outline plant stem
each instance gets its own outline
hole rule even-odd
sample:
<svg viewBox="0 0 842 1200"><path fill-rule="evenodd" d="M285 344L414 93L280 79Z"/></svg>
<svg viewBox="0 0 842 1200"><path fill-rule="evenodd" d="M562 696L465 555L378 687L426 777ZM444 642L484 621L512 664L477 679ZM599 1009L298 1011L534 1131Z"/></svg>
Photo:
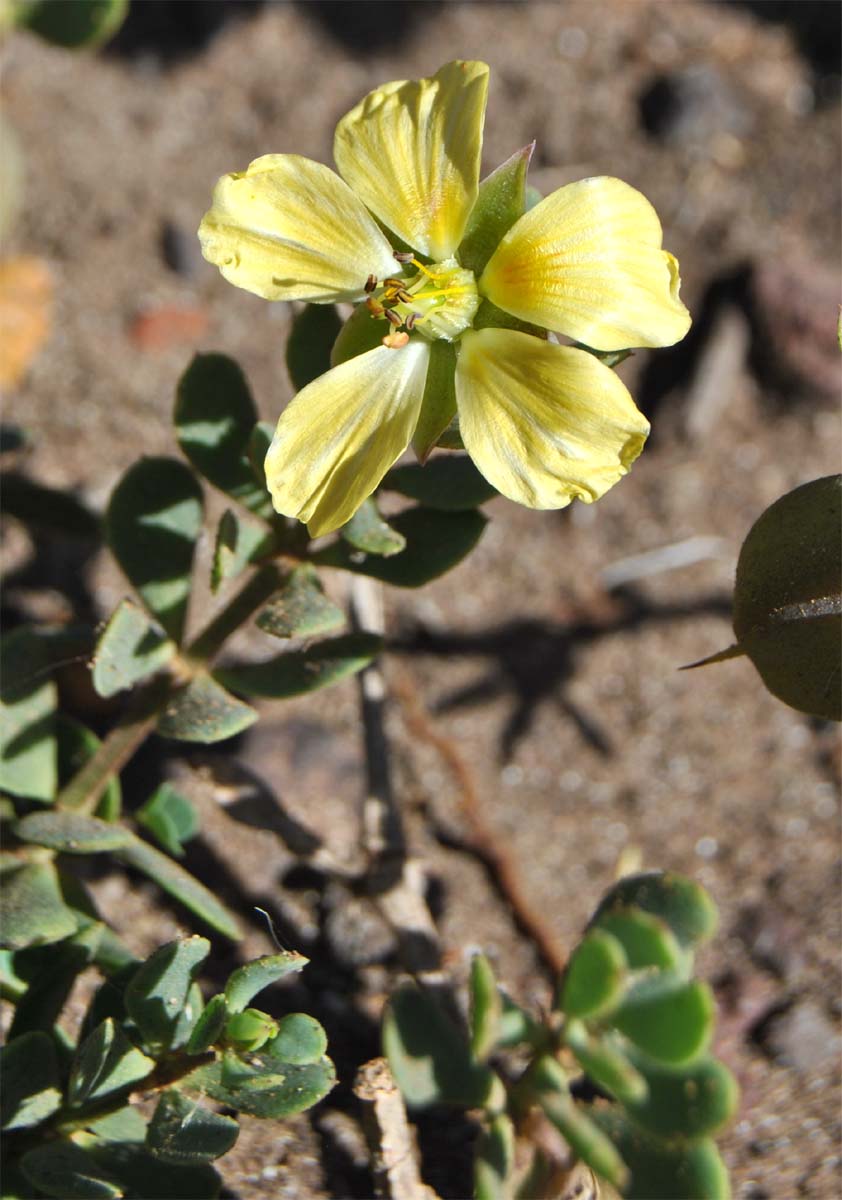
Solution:
<svg viewBox="0 0 842 1200"><path fill-rule="evenodd" d="M191 665L202 665L217 654L227 639L265 602L283 585L283 574L277 566L271 563L260 568L226 606L185 649L184 657Z"/></svg>

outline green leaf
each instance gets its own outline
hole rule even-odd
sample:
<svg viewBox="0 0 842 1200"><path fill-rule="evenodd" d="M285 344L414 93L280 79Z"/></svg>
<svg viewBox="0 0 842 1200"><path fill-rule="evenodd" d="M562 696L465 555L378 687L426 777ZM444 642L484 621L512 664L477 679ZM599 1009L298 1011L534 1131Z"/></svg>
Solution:
<svg viewBox="0 0 842 1200"><path fill-rule="evenodd" d="M330 366L336 366L381 345L385 329L385 323L381 320L374 319L364 302L356 307L351 316L342 327L333 346L330 359Z"/></svg>
<svg viewBox="0 0 842 1200"><path fill-rule="evenodd" d="M515 1132L510 1118L504 1114L498 1114L490 1125L482 1130L476 1143L474 1172L476 1200L511 1200L511 1182L515 1164Z"/></svg>
<svg viewBox="0 0 842 1200"><path fill-rule="evenodd" d="M173 695L158 720L157 731L161 736L181 741L209 744L224 740L242 732L259 718L256 710L231 695L210 674L200 673L185 687Z"/></svg>
<svg viewBox="0 0 842 1200"><path fill-rule="evenodd" d="M297 1065L304 1065L318 1062L325 1054L327 1047L327 1036L321 1024L314 1018L305 1013L291 1013L280 1020L276 1036L264 1046L264 1053L268 1058Z"/></svg>
<svg viewBox="0 0 842 1200"><path fill-rule="evenodd" d="M714 1143L707 1139L689 1143L670 1144L647 1136L617 1110L605 1108L595 1112L595 1119L617 1146L630 1171L630 1179L622 1193L626 1200L712 1200L728 1200L731 1194L727 1172Z"/></svg>
<svg viewBox="0 0 842 1200"><path fill-rule="evenodd" d="M443 340L431 342L425 386L419 417L412 439L412 447L420 462L424 463L433 449L455 418L457 409L455 387L456 346Z"/></svg>
<svg viewBox="0 0 842 1200"><path fill-rule="evenodd" d="M526 207L526 178L528 168L535 146L534 141L514 154L481 182L476 203L471 213L458 253L460 263L479 277L497 246L505 234L524 212Z"/></svg>
<svg viewBox="0 0 842 1200"><path fill-rule="evenodd" d="M345 615L339 607L326 597L316 571L308 565L301 565L292 571L281 590L275 594L257 618L257 625L272 636L283 638L297 637L308 638L331 632L345 623Z"/></svg>
<svg viewBox="0 0 842 1200"><path fill-rule="evenodd" d="M211 571L211 590L215 594L224 582L235 578L247 565L272 552L276 544L275 534L265 527L244 519L229 508L222 513L217 531Z"/></svg>
<svg viewBox="0 0 842 1200"><path fill-rule="evenodd" d="M200 829L198 814L193 804L167 783L162 783L135 814L136 821L151 833L168 853L176 857L183 856L183 843L194 837Z"/></svg>
<svg viewBox="0 0 842 1200"><path fill-rule="evenodd" d="M2 945L14 949L56 942L76 932L78 922L64 900L55 867L51 862L27 863L4 871L0 877L0 934Z"/></svg>
<svg viewBox="0 0 842 1200"><path fill-rule="evenodd" d="M228 1152L237 1140L239 1129L237 1121L208 1110L175 1089L170 1089L162 1094L149 1124L145 1145L158 1158L165 1162L182 1165L216 1159Z"/></svg>
<svg viewBox="0 0 842 1200"><path fill-rule="evenodd" d="M78 1048L71 1067L67 1092L69 1105L76 1107L104 1098L145 1078L156 1066L155 1060L145 1055L133 1045L112 1019L106 1019L87 1036Z"/></svg>
<svg viewBox="0 0 842 1200"><path fill-rule="evenodd" d="M25 4L18 6L15 13L17 21L49 42L70 49L93 48L102 44L115 34L127 15L129 0L26 0Z"/></svg>
<svg viewBox="0 0 842 1200"><path fill-rule="evenodd" d="M628 962L621 943L610 934L597 930L585 936L572 954L561 985L558 1005L567 1016L596 1018L614 1009L622 999L628 981Z"/></svg>
<svg viewBox="0 0 842 1200"><path fill-rule="evenodd" d="M652 966L663 970L684 970L687 958L671 929L663 919L634 907L626 909L616 907L600 916L594 927L611 935L622 945L630 968L635 971Z"/></svg>
<svg viewBox="0 0 842 1200"><path fill-rule="evenodd" d="M101 1167L109 1171L120 1181L126 1196L136 1200L212 1200L219 1195L221 1182L216 1171L207 1162L187 1166L163 1162L154 1157L146 1147L136 1144L101 1141L78 1134L76 1140L82 1140Z"/></svg>
<svg viewBox="0 0 842 1200"><path fill-rule="evenodd" d="M620 1009L610 1017L612 1024L647 1054L660 1062L676 1066L691 1062L705 1051L711 1040L715 1016L714 1000L709 987L700 981L685 982L680 979L662 975L642 981L629 990Z"/></svg>
<svg viewBox="0 0 842 1200"><path fill-rule="evenodd" d="M21 951L18 956L20 968L25 971L28 981L26 992L17 1005L9 1034L9 1038L17 1038L31 1031L39 1030L51 1033L77 979L87 965L96 959L105 928L102 924L97 922L65 938L58 944Z"/></svg>
<svg viewBox="0 0 842 1200"><path fill-rule="evenodd" d="M166 892L207 923L211 927L232 940L239 940L241 935L235 919L226 907L202 884L177 863L152 846L138 838L128 846L120 850L118 856L125 862L151 878Z"/></svg>
<svg viewBox="0 0 842 1200"><path fill-rule="evenodd" d="M195 545L202 527L203 499L200 486L193 472L177 459L151 457L142 459L129 469L117 486L110 499L106 519L107 540L122 569L171 638L179 643L183 635L190 589L190 579Z"/></svg>
<svg viewBox="0 0 842 1200"><path fill-rule="evenodd" d="M146 613L128 599L124 599L112 615L97 643L93 658L92 681L99 696L110 697L161 670L174 654L175 646L150 620Z"/></svg>
<svg viewBox="0 0 842 1200"><path fill-rule="evenodd" d="M764 512L747 535L738 560L734 598L733 623L739 646L747 653L770 692L795 709L827 719L842 720L842 691L839 647L842 640L842 540L838 534L842 523L842 474L812 481L785 495Z"/></svg>
<svg viewBox="0 0 842 1200"><path fill-rule="evenodd" d="M3 1085L0 1095L0 1126L5 1131L30 1128L47 1119L60 1107L62 1099L61 1081L55 1043L46 1032L32 1031L11 1039L0 1050L0 1069Z"/></svg>
<svg viewBox="0 0 842 1200"><path fill-rule="evenodd" d="M486 518L476 511L449 513L435 511L429 508L418 507L405 511L392 520L392 526L407 539L406 550L387 559L369 556L362 558L343 542L336 542L313 555L313 560L319 564L336 567L376 578L395 586L420 587L452 569L474 548L486 524Z"/></svg>
<svg viewBox="0 0 842 1200"><path fill-rule="evenodd" d="M127 1012L148 1044L166 1050L172 1045L183 1012L189 1001L189 994L199 967L210 951L210 944L205 938L193 936L182 941L172 942L160 948L139 967L125 990L124 1001Z"/></svg>
<svg viewBox="0 0 842 1200"><path fill-rule="evenodd" d="M354 516L339 531L341 537L350 545L358 550L385 557L400 553L406 546L406 539L395 530L381 517L374 499L369 497L363 503Z"/></svg>
<svg viewBox="0 0 842 1200"><path fill-rule="evenodd" d="M100 853L121 848L130 843L133 837L131 831L121 825L68 811L33 812L16 823L14 827L15 835L23 841L46 847L63 853L76 854Z"/></svg>
<svg viewBox="0 0 842 1200"><path fill-rule="evenodd" d="M14 795L40 801L52 801L57 787L57 761L55 737L55 715L57 704L57 691L51 675L46 647L33 631L21 627L0 638L0 780L0 787Z"/></svg>
<svg viewBox="0 0 842 1200"><path fill-rule="evenodd" d="M698 1138L715 1133L735 1115L739 1100L739 1091L736 1081L724 1064L709 1056L679 1071L660 1068L644 1055L635 1055L633 1061L647 1085L643 1095L632 1100L624 1100L624 1104L634 1121L652 1133L665 1138Z"/></svg>
<svg viewBox="0 0 842 1200"><path fill-rule="evenodd" d="M498 494L479 472L467 455L442 454L431 459L424 464L409 464L393 468L383 480L382 487L401 493L432 509L454 512L473 509Z"/></svg>
<svg viewBox="0 0 842 1200"><path fill-rule="evenodd" d="M56 718L56 740L58 763L59 786L64 786L87 762L101 745L100 739L84 725L60 711ZM97 804L95 816L109 822L118 820L122 807L122 798L119 777L115 774L108 782Z"/></svg>
<svg viewBox="0 0 842 1200"><path fill-rule="evenodd" d="M96 1136L110 1142L125 1143L143 1143L146 1136L147 1124L141 1112L129 1104L125 1107L88 1123L87 1129Z"/></svg>
<svg viewBox="0 0 842 1200"><path fill-rule="evenodd" d="M615 1188L622 1189L628 1174L624 1163L612 1142L582 1107L575 1103L569 1092L564 1072L554 1060L545 1057L534 1067L533 1078L538 1102L547 1118L559 1131L577 1156Z"/></svg>
<svg viewBox="0 0 842 1200"><path fill-rule="evenodd" d="M113 1200L127 1194L123 1187L112 1174L84 1149L72 1141L49 1141L26 1152L20 1162L21 1169L27 1180L45 1195L60 1200Z"/></svg>
<svg viewBox="0 0 842 1200"><path fill-rule="evenodd" d="M567 1022L565 1029L565 1039L585 1073L593 1082L627 1105L645 1099L647 1092L646 1078L635 1067L619 1046L615 1046L607 1037L591 1037L580 1021Z"/></svg>
<svg viewBox="0 0 842 1200"><path fill-rule="evenodd" d="M405 986L395 992L384 1013L382 1034L384 1051L395 1079L408 1105L415 1108L444 1103L479 1108L487 1101L495 1078L490 1070L472 1060L468 1041L451 1022L431 996L413 986Z"/></svg>
<svg viewBox="0 0 842 1200"><path fill-rule="evenodd" d="M223 1032L228 1015L227 1003L224 995L218 994L211 998L196 1022L185 1046L185 1050L188 1055L195 1055L203 1053L216 1044Z"/></svg>
<svg viewBox="0 0 842 1200"><path fill-rule="evenodd" d="M299 391L331 368L331 351L343 325L334 305L322 304L306 304L304 308L295 316L287 343L286 364L294 389Z"/></svg>
<svg viewBox="0 0 842 1200"><path fill-rule="evenodd" d="M16 472L10 471L3 474L3 512L16 518L24 524L56 536L98 540L101 531L99 519L76 497L68 491L51 488L35 482Z"/></svg>
<svg viewBox="0 0 842 1200"><path fill-rule="evenodd" d="M669 872L648 872L626 877L617 882L602 900L591 922L591 926L601 925L604 914L633 907L637 907L663 920L669 926L682 948L691 949L710 939L716 930L718 921L716 908L705 890L691 879Z"/></svg>
<svg viewBox="0 0 842 1200"><path fill-rule="evenodd" d="M224 1060L200 1066L182 1081L184 1089L197 1090L220 1103L257 1117L266 1118L281 1118L305 1111L324 1097L335 1086L336 1078L334 1066L328 1057L314 1063L299 1065L281 1063L260 1053L249 1055L247 1063L229 1051ZM222 1075L227 1066L226 1082Z"/></svg>
<svg viewBox="0 0 842 1200"><path fill-rule="evenodd" d="M258 417L245 377L238 364L226 356L216 353L196 356L179 381L173 418L180 447L195 469L217 488L259 515L268 516L272 511L270 498L255 476L249 457L249 442Z"/></svg>
<svg viewBox="0 0 842 1200"><path fill-rule="evenodd" d="M475 954L471 960L470 981L471 1010L470 1017L471 1039L471 1051L476 1061L485 1061L497 1045L502 1009L502 998L498 989L492 967L487 958L481 954Z"/></svg>
<svg viewBox="0 0 842 1200"><path fill-rule="evenodd" d="M265 472L265 459L273 438L273 427L269 422L258 421L254 427L250 436L247 449L248 456L252 471L261 491L268 494Z"/></svg>
<svg viewBox="0 0 842 1200"><path fill-rule="evenodd" d="M357 633L323 641L305 650L287 652L262 663L235 665L217 668L214 675L226 686L252 697L284 698L312 692L333 684L358 672L370 664L382 648L382 639L370 634Z"/></svg>
<svg viewBox="0 0 842 1200"><path fill-rule="evenodd" d="M233 972L226 983L225 994L228 1011L232 1013L242 1012L248 1005L256 994L279 979L291 973L296 973L304 968L310 960L295 952L282 952L274 955L263 956L247 963Z"/></svg>

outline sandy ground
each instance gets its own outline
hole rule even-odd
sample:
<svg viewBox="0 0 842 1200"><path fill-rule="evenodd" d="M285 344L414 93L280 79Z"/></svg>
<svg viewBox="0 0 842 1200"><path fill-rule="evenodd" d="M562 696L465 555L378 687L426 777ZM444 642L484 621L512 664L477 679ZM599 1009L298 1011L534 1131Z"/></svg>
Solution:
<svg viewBox="0 0 842 1200"><path fill-rule="evenodd" d="M45 257L57 284L52 338L5 412L31 435L27 470L49 485L73 487L98 506L136 454L173 451L169 415L175 382L194 350L224 350L244 364L263 416L273 419L291 393L282 358L289 311L230 288L196 254L192 237L218 175L268 151L293 151L329 162L334 121L378 81L429 73L452 56L485 58L493 70L484 159L487 169L537 137L533 181L543 192L585 175L612 173L643 189L658 208L700 331L676 354L631 359L622 372L654 421L654 439L629 477L594 508L538 515L495 500L481 545L453 574L418 593L387 592L387 681L416 697L460 749L492 824L518 864L525 890L561 946L570 946L622 860L692 873L714 894L722 930L699 964L721 997L720 1052L742 1082L742 1110L723 1143L740 1200L835 1199L842 1191L839 1118L839 746L834 729L796 714L768 695L744 660L689 674L676 669L730 643L728 603L737 551L753 519L786 489L839 468L838 369L831 350L838 298L839 108L824 62L816 76L785 28L720 3L572 3L403 5L343 6L341 38L328 25L338 10L309 5L240 6L200 51L165 61L145 34L122 39L132 53L74 57L18 35L2 48L5 108L26 156L25 208L3 251ZM284 937L313 958L303 980L275 997L279 1010L306 1006L326 1023L343 1083L315 1112L281 1127L250 1121L221 1168L232 1197L365 1197L371 1190L350 1084L356 1067L377 1052L376 1013L397 976L390 937L362 903L298 862L292 830L304 828L341 858L356 846L364 775L356 688L352 682L313 700L266 706L264 719L234 747L164 761L160 747L142 756L128 779L129 795L145 793L156 771L172 771L202 802L208 831L189 864L238 908L259 904L277 914ZM466 839L459 789L434 747L408 732L406 702L391 701L388 714L396 783L412 849L428 873L447 966L462 980L470 948L483 946L513 994L537 1005L549 997L548 976ZM150 888L113 875L95 883L105 910L132 945L145 949L184 928ZM432 1116L420 1123L426 1176L444 1197L467 1195L466 1124ZM701 560L608 590L606 571L628 557L693 538L707 539ZM696 81L647 131L640 105L659 77L682 78ZM281 836L249 827L214 801L267 795ZM156 345L139 319L173 306L192 313L193 327ZM126 590L112 566L98 561L89 570L96 611L105 616ZM265 932L254 923L243 952L264 952ZM61 579L44 604L62 612ZM221 973L236 960L220 946L215 965ZM712 397L700 384L718 371Z"/></svg>

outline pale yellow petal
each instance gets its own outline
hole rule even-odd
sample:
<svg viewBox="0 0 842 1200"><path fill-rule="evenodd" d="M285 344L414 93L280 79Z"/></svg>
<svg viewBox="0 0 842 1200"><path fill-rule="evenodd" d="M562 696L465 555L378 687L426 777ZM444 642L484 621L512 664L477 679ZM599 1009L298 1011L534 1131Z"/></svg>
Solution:
<svg viewBox="0 0 842 1200"><path fill-rule="evenodd" d="M460 432L466 448L479 470L496 489L518 503L537 509L564 508L574 497L587 502L597 499L625 474L642 449L650 427L616 374L586 351L550 343L521 332L490 328L463 335L455 377Z"/></svg>
<svg viewBox="0 0 842 1200"><path fill-rule="evenodd" d="M595 177L562 187L519 218L500 243L482 275L480 289L494 304L519 318L566 335L586 345L606 351L635 347L668 346L680 340L688 331L691 317L679 298L680 281L676 259L662 249L662 231L656 212L643 194L617 178Z"/></svg>
<svg viewBox="0 0 842 1200"><path fill-rule="evenodd" d="M446 64L431 78L385 84L369 94L337 124L333 153L340 172L373 213L410 246L437 261L451 256L460 242L477 196L488 73L485 63L457 61Z"/></svg>
<svg viewBox="0 0 842 1200"><path fill-rule="evenodd" d="M390 245L369 213L344 181L324 165L298 155L266 155L252 162L246 172L223 175L215 188L212 207L204 217L198 230L204 257L217 266L227 281L269 300L306 300L316 302L352 301L361 298L368 275L386 276L396 268Z"/></svg>
<svg viewBox="0 0 842 1200"><path fill-rule="evenodd" d="M313 537L331 532L349 520L409 444L419 416L429 357L429 344L419 339L398 350L376 347L328 371L298 393L281 416L265 462L268 486L277 512L304 521Z"/></svg>

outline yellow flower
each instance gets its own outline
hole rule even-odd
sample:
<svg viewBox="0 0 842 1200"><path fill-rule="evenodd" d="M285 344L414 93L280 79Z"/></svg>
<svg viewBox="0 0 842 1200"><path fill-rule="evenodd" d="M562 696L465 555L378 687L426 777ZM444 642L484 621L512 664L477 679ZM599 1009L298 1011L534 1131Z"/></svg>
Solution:
<svg viewBox="0 0 842 1200"><path fill-rule="evenodd" d="M333 350L335 366L298 393L282 414L265 465L276 511L305 521L313 537L333 531L349 520L412 441L423 459L457 411L461 440L480 471L503 495L535 509L561 508L576 497L590 503L617 482L638 455L650 428L615 373L589 352L546 339L548 329L600 351L671 345L686 334L691 319L680 300L677 262L661 246L661 227L652 206L639 192L617 179L599 176L563 187L520 216L502 237L477 278L461 257L477 197L488 70L481 62L449 62L430 79L389 83L373 91L338 123L333 151L340 173L297 155L267 155L220 180L199 231L203 253L229 281L267 299L361 303ZM360 352L360 321L367 323Z"/></svg>

